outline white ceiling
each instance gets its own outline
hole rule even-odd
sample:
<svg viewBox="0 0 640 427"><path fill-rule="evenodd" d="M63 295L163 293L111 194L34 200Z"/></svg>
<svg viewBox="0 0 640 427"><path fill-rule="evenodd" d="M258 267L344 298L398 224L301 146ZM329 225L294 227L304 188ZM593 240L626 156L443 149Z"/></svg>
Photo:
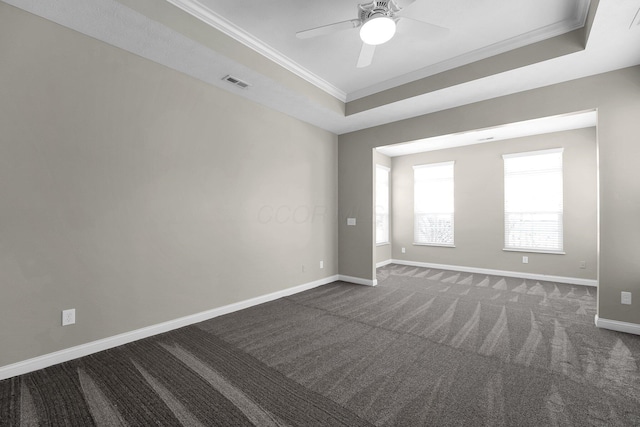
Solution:
<svg viewBox="0 0 640 427"><path fill-rule="evenodd" d="M348 100L377 92L381 82L404 82L401 76L419 71L422 77L574 30L584 25L590 0L417 0L401 12L402 16L450 28L448 35L434 37L430 28L412 20L400 18L396 34L392 40L376 48L373 64L363 69L355 68L361 45L358 28L310 39L297 39L295 32L358 17L358 5L367 0L325 0L321 1L281 0L260 1L250 0L198 0L199 5L211 13L228 21L236 29L260 41L344 93ZM195 0L169 0L176 5L195 5Z"/></svg>
<svg viewBox="0 0 640 427"><path fill-rule="evenodd" d="M466 61L476 61L488 52L493 55L498 51L492 41L504 37L509 42L541 25L548 30L552 20L561 19L562 25L582 19L581 0L545 0L531 1L481 0L471 1L418 0L406 10L423 19L452 28L448 36L462 43L454 58L443 58L449 50L458 49L457 42L445 49L441 46L445 40L429 47L439 54L417 55L411 43L396 43L392 61L384 60L384 52L375 58L375 68L355 70L350 59L335 59L336 48L351 59L350 48L341 35L337 39L313 40L318 45L310 49L294 36L296 31L354 17L357 2L342 0L309 1L277 0L265 2L238 0L112 0L1 0L7 3L181 72L248 99L335 133L340 134L514 93L640 64L640 0L592 0L598 7L586 48L561 56L479 77L369 108L356 114L346 115L339 109L331 108L297 84L290 84L293 74L286 82L274 73L275 66L237 60L236 52L220 52L185 32L157 20L136 5L168 6L178 22L183 12L166 2L189 2L192 14L215 27L209 30L213 33L223 32L247 43L246 52L258 51L274 62L338 98L342 95L333 91L340 85L354 99L416 79ZM221 80L229 73L253 84L249 90L243 90ZM232 9L227 17L212 12L205 6L211 4ZM244 24L243 38L231 33L228 28L238 29ZM533 12L521 13L519 7L535 4ZM267 7L259 17L249 10ZM281 46L270 46L271 37L277 42L286 39ZM279 55L278 49L287 50L288 56ZM262 40L255 37L266 29ZM535 40L526 36L518 42ZM493 19L498 20L492 25L486 25Z"/></svg>

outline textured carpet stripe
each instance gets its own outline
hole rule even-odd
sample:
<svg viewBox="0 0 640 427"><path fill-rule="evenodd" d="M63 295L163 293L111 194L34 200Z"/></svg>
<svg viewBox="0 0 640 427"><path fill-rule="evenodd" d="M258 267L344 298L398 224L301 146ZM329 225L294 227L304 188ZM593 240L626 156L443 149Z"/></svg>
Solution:
<svg viewBox="0 0 640 427"><path fill-rule="evenodd" d="M328 382L333 383L330 375L337 370L341 370L347 367L355 367L363 357L358 351L363 343L368 341L372 328L360 323L348 324L341 328L340 333L328 336L326 341L315 343L312 351L306 352L296 359L289 359L285 365L273 364L281 371L287 372L289 377L294 379L302 384L315 390L320 390L315 384ZM340 357L336 357L339 353Z"/></svg>
<svg viewBox="0 0 640 427"><path fill-rule="evenodd" d="M257 337L264 338L268 333L276 337L281 330L290 329L292 316L297 317L301 317L306 316L313 317L324 314L322 310L315 312L306 306L296 303L287 299L282 299L275 302L269 302L256 307L251 316L245 316L242 312L238 312L222 317L218 323L205 322L195 325L203 330L215 333L224 332L228 339L235 341L239 341L246 342L248 347L255 341ZM274 304L277 304L278 309L274 309Z"/></svg>
<svg viewBox="0 0 640 427"><path fill-rule="evenodd" d="M497 373L487 384L485 390L487 402L486 403L487 425L499 427L506 426L505 413L505 406L503 386L503 379L501 374Z"/></svg>
<svg viewBox="0 0 640 427"><path fill-rule="evenodd" d="M204 427L204 424L199 421L170 391L138 364L134 362L134 365L149 384L165 403L174 414L179 421L184 425L196 427Z"/></svg>
<svg viewBox="0 0 640 427"><path fill-rule="evenodd" d="M533 311L531 311L531 328L526 340L520 351L516 357L515 362L526 366L530 366L533 358L536 354L536 351L543 339L540 324L535 318Z"/></svg>
<svg viewBox="0 0 640 427"><path fill-rule="evenodd" d="M427 276L431 271L430 269L422 268L412 277L421 278L423 278Z"/></svg>
<svg viewBox="0 0 640 427"><path fill-rule="evenodd" d="M603 377L606 379L604 384L608 383L609 388L621 393L625 393L631 396L640 403L640 374L638 364L631 351L625 344L622 339L617 339L615 344L609 353L603 368Z"/></svg>
<svg viewBox="0 0 640 427"><path fill-rule="evenodd" d="M481 354L489 356L499 356L503 361L508 361L510 355L509 351L510 347L510 343L506 312L506 308L503 306L500 316L480 347L478 351Z"/></svg>
<svg viewBox="0 0 640 427"><path fill-rule="evenodd" d="M238 388L244 391L257 405L276 415L285 422L294 425L308 425L327 426L334 425L357 426L369 426L368 422L332 401L290 380L278 372L266 366L247 354L219 339L196 328L184 328L176 341L179 345L192 353L197 354L199 359L210 366L215 366L219 373Z"/></svg>
<svg viewBox="0 0 640 427"><path fill-rule="evenodd" d="M431 276L427 277L428 280L438 281L441 280L441 279L444 274L445 273L441 271L441 272L436 273Z"/></svg>
<svg viewBox="0 0 640 427"><path fill-rule="evenodd" d="M451 325L457 304L459 299L455 299L442 315L437 320L432 323L423 331L419 334L428 338L434 339L439 342L444 341L449 334Z"/></svg>
<svg viewBox="0 0 640 427"><path fill-rule="evenodd" d="M360 391L358 393L344 392L339 393L342 399L349 396L348 406L362 412L374 415L376 419L383 418L387 415L388 405L390 401L402 406L401 401L396 401L397 396L409 396L421 391L426 387L430 387L428 383L411 381L411 372L425 363L424 355L425 347L424 343L419 337L397 334L390 334L386 337L385 344L384 351L373 355L364 363L359 364L344 380L343 385Z"/></svg>
<svg viewBox="0 0 640 427"><path fill-rule="evenodd" d="M490 283L490 280L488 276L487 275L484 279L477 284L475 285L478 287L488 287Z"/></svg>
<svg viewBox="0 0 640 427"><path fill-rule="evenodd" d="M80 359L80 366L99 386L105 397L117 407L119 412L128 425L166 425L177 426L182 425L166 405L148 384L126 355L125 347L109 350Z"/></svg>
<svg viewBox="0 0 640 427"><path fill-rule="evenodd" d="M195 418L204 424L222 426L226 425L249 426L253 424L237 406L190 368L165 349L166 343L173 343L171 334L166 334L139 341L126 347L125 355L144 379L147 385L153 389L175 417L181 422L187 418ZM144 375L140 369L141 367L148 376Z"/></svg>
<svg viewBox="0 0 640 427"><path fill-rule="evenodd" d="M36 407L28 387L24 384L26 380L23 380L22 383L20 406L21 410L19 416L16 420L20 419L19 420L21 426L37 426L41 424L40 419L38 415ZM43 421L42 424L46 423L46 421Z"/></svg>
<svg viewBox="0 0 640 427"><path fill-rule="evenodd" d="M327 394L339 402L344 404L352 401L359 396L364 398L366 389L373 387L382 387L391 374L398 369L397 363L414 353L418 349L414 348L410 351L398 353L394 351L402 342L403 336L395 333L372 330L361 340L357 351L351 352L350 356L352 363L342 363L326 374L322 383L316 384L316 388L321 385L320 391ZM360 406L359 411L364 408ZM385 374L381 376L380 372Z"/></svg>
<svg viewBox="0 0 640 427"><path fill-rule="evenodd" d="M8 425L7 426L16 424L20 417L20 402L22 397L20 394L20 384L22 380L21 377L16 377L0 382L0 426Z"/></svg>
<svg viewBox="0 0 640 427"><path fill-rule="evenodd" d="M412 310L406 310L400 313L399 317L397 318L396 325L392 327L396 330L411 330L411 327L404 329L413 321L418 320L422 318L422 317L433 303L436 297L432 297L432 298L416 308ZM417 323L413 322L414 326Z"/></svg>
<svg viewBox="0 0 640 427"><path fill-rule="evenodd" d="M291 295L284 298L286 299L294 301L301 303L311 300L315 300L324 295L332 294L342 288L341 284L337 284L329 284L318 287L310 291Z"/></svg>
<svg viewBox="0 0 640 427"><path fill-rule="evenodd" d="M481 304L478 302L471 318L469 318L465 324L456 334L448 344L454 347L459 348L463 347L473 350L475 349L475 344L478 338L478 328L480 320Z"/></svg>
<svg viewBox="0 0 640 427"><path fill-rule="evenodd" d="M555 325L553 337L551 341L551 369L557 372L574 377L579 376L577 369L580 365L578 358L573 345L566 331L566 329L558 320L554 320Z"/></svg>
<svg viewBox="0 0 640 427"><path fill-rule="evenodd" d="M345 300L352 296L359 297L362 293L363 289L357 287L351 286L346 286L343 288L337 289L336 291L327 295L323 295L310 301L310 305L313 307L317 307L322 306L330 309L334 304L339 307L343 305Z"/></svg>
<svg viewBox="0 0 640 427"><path fill-rule="evenodd" d="M395 289L385 289L381 292L370 293L372 289L365 289L371 296L363 298L364 294L357 294L346 300L337 307L335 307L332 311L341 315L349 317L365 315L369 313L369 309L375 306L383 304L390 298L393 298L393 294L399 290Z"/></svg>
<svg viewBox="0 0 640 427"><path fill-rule="evenodd" d="M81 390L75 367L67 362L56 367L48 368L26 375L23 384L27 389L22 393L29 393L32 399L32 404L35 408L39 422L59 426L81 426L94 425L93 418ZM27 404L22 408L28 419L33 419L31 404Z"/></svg>
<svg viewBox="0 0 640 427"><path fill-rule="evenodd" d="M506 280L504 278L500 278L492 287L493 289L498 290L502 290L506 291L508 289Z"/></svg>
<svg viewBox="0 0 640 427"><path fill-rule="evenodd" d="M99 388L94 381L84 370L79 368L77 371L80 384L91 413L97 426L128 426L117 409L106 397Z"/></svg>
<svg viewBox="0 0 640 427"><path fill-rule="evenodd" d="M315 358L320 357L323 352L335 346L335 350L349 345L349 343L358 338L358 332L349 327L350 323L345 318L329 315L324 315L307 319L295 316L291 319L305 329L291 328L282 332L280 339L273 341L261 341L252 352L268 365L276 367L285 366L291 361L313 354ZM304 369L318 369L313 365Z"/></svg>
<svg viewBox="0 0 640 427"><path fill-rule="evenodd" d="M390 299L382 302L382 309L378 310L372 310L361 317L366 321L375 324L380 324L396 316L400 312L404 312L406 307L410 301L414 299L414 294L413 293L406 295L397 295L400 299L393 301L390 297Z"/></svg>
<svg viewBox="0 0 640 427"><path fill-rule="evenodd" d="M442 283L456 283L458 280L460 276L460 274L455 274L451 276L441 280Z"/></svg>
<svg viewBox="0 0 640 427"><path fill-rule="evenodd" d="M275 416L262 408L243 392L228 381L214 369L201 361L195 356L179 346L162 346L169 352L188 366L216 389L232 403L255 425L269 427L276 427L283 424Z"/></svg>
<svg viewBox="0 0 640 427"><path fill-rule="evenodd" d="M462 285L472 285L473 281L473 275L470 275L465 278L459 281L457 284Z"/></svg>

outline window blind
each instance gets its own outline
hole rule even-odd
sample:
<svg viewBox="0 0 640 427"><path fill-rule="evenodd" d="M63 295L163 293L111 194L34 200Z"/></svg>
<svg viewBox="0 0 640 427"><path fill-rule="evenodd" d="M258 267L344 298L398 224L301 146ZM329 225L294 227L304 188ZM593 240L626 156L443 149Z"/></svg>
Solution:
<svg viewBox="0 0 640 427"><path fill-rule="evenodd" d="M454 161L434 164L414 166L414 243L419 244L425 244L449 246L454 245Z"/></svg>
<svg viewBox="0 0 640 427"><path fill-rule="evenodd" d="M563 149L555 149L504 155L504 193L505 249L551 252L562 252L563 245Z"/></svg>
<svg viewBox="0 0 640 427"><path fill-rule="evenodd" d="M376 220L376 244L389 243L389 175L390 169L380 165L376 165L376 204L375 208Z"/></svg>

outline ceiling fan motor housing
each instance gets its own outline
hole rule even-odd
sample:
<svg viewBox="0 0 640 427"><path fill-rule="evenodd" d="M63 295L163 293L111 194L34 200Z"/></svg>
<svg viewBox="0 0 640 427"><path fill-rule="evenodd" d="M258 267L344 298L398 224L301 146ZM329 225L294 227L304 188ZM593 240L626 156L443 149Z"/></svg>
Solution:
<svg viewBox="0 0 640 427"><path fill-rule="evenodd" d="M374 1L370 3L362 4L359 5L359 20L363 23L373 18L378 17L386 16L387 17L393 18L395 13L399 12L402 9L392 0L388 1Z"/></svg>

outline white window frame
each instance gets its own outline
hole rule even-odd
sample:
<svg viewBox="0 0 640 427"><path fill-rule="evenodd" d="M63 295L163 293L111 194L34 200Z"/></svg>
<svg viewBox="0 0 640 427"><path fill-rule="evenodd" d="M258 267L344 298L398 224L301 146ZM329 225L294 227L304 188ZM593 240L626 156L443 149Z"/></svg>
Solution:
<svg viewBox="0 0 640 427"><path fill-rule="evenodd" d="M376 245L379 246L390 244L390 172L390 168L382 165L376 164L376 199L375 212L376 234ZM379 180L379 174L386 176L386 200L383 200L381 205L379 198L380 193L379 188L380 183ZM378 222L380 219L383 223L385 229L380 237L378 230Z"/></svg>
<svg viewBox="0 0 640 427"><path fill-rule="evenodd" d="M455 201L455 161L418 165L413 165L414 173L414 245L434 246L443 247L455 247L455 213L454 209ZM431 181L432 185L437 185L439 182L444 185L451 185L450 205L446 207L434 205L432 209L427 202L426 208L422 208L425 212L419 212L419 206L425 206L425 202L419 202L418 197L425 197L424 193L429 197L428 183L426 188L421 187L425 185L417 177L420 170L438 168L451 167L451 177L443 179L439 178ZM419 232L423 218L428 216L436 217L436 221L450 221L450 239L427 239L421 238L421 233ZM432 237L437 234L438 227L434 227L431 232ZM439 192L434 189L434 193Z"/></svg>
<svg viewBox="0 0 640 427"><path fill-rule="evenodd" d="M508 154L503 155L504 171L504 250L508 251L555 254L564 254L564 209L563 148ZM514 180L535 172L548 179L555 179L561 190L554 193L542 188L537 191L531 189L514 191L513 199L522 194L526 194L534 199L543 197L547 198L543 204L547 205L533 210L530 203L514 200L510 201L509 187L515 185ZM550 166L546 173L544 169L515 172L508 172L508 163L510 159L516 159L533 156L551 155L552 154L560 154L559 170ZM525 229L529 228L534 235L531 239L536 239L540 242L522 243L526 238L511 231L520 224ZM553 227L551 235L556 234L555 239L548 239L544 242L545 222ZM556 217L555 223L548 219ZM517 207L519 202L522 207ZM559 171L559 183L557 175ZM542 220L536 218L547 218ZM556 244L551 246L550 242Z"/></svg>

